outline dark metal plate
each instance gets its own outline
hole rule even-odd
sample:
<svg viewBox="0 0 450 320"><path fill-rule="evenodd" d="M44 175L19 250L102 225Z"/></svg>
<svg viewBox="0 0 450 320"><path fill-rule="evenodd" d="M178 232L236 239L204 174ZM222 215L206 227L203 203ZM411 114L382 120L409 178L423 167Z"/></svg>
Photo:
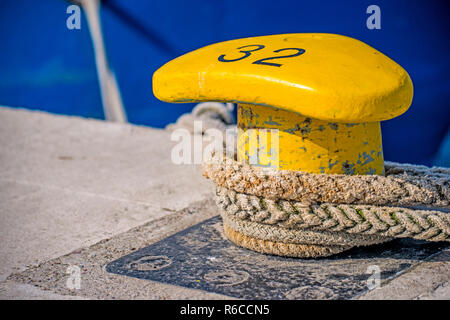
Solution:
<svg viewBox="0 0 450 320"><path fill-rule="evenodd" d="M353 249L330 258L312 259L296 259L261 254L238 247L223 236L220 217L214 217L110 263L106 267L107 272L217 293L237 298L252 299L350 299L368 290L367 280L378 267L381 272L381 280L390 278L447 247L448 243L431 243L406 239L399 239L384 244Z"/></svg>

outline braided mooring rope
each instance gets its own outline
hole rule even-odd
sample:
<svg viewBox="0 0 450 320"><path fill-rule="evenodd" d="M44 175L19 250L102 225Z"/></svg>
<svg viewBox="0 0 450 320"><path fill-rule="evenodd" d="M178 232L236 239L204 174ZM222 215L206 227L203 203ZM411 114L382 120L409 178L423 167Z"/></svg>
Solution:
<svg viewBox="0 0 450 320"><path fill-rule="evenodd" d="M319 203L348 204L386 205L401 206L423 206L448 207L450 203L450 169L408 165L386 162L385 168L386 176L372 175L359 175L317 174L258 167L240 163L232 159L225 157L221 159L216 157L204 162L202 166L203 175L219 185L240 193L250 194L273 200L281 199L297 201L310 204Z"/></svg>
<svg viewBox="0 0 450 320"><path fill-rule="evenodd" d="M224 211L220 211L224 224L236 231L250 237L265 240L294 244L301 244L320 245L345 247L349 248L355 246L364 246L383 242L393 239L373 234L368 235L362 234L350 234L342 232L318 231L311 230L289 229L277 226L243 220L238 219Z"/></svg>
<svg viewBox="0 0 450 320"><path fill-rule="evenodd" d="M450 169L385 162L385 176L372 175L360 176L313 174L252 166L224 157L215 157L203 163L203 175L216 183L216 201L221 213L225 233L229 239L238 245L258 252L286 256L307 258L329 256L355 247L381 243L396 238L408 237L431 241L450 241L450 212L444 212L450 203ZM412 209L413 206L433 207L433 210Z"/></svg>
<svg viewBox="0 0 450 320"><path fill-rule="evenodd" d="M216 202L224 216L231 217L240 221L253 223L253 229L263 225L267 226L265 232L276 232L280 234L279 240L284 239L288 242L293 242L294 230L305 237L307 232L315 231L323 234L327 232L335 234L335 239L328 243L350 244L363 243L364 239L349 238L347 243L337 238L336 234L375 236L380 237L394 237L399 238L408 237L422 240L435 241L450 241L450 213L434 210L416 210L408 208L370 206L366 205L338 205L332 204L306 205L297 201L265 199L261 197L240 193L218 186L216 192ZM240 230L246 235L255 235L248 231ZM282 232L290 230L290 236ZM308 243L313 243L310 238Z"/></svg>
<svg viewBox="0 0 450 320"><path fill-rule="evenodd" d="M290 243L279 242L255 238L245 235L233 229L224 222L224 233L229 239L237 245L242 247L262 253L282 256L302 258L309 258L324 257L340 253L351 248L351 247L338 246L334 245L329 246L325 245L294 244Z"/></svg>

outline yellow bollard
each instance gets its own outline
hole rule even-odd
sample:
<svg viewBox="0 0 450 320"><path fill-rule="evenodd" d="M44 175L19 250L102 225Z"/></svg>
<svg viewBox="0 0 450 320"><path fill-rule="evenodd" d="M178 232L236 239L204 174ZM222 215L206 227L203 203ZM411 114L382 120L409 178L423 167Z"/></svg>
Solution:
<svg viewBox="0 0 450 320"><path fill-rule="evenodd" d="M408 109L412 101L413 89L410 77L403 68L380 52L357 40L337 34L284 34L233 40L214 44L194 51L172 60L155 72L153 79L154 95L161 100L176 103L187 102L218 101L238 103L238 160L254 165L314 173L337 174L384 174L383 156L381 139L380 122L400 115Z"/></svg>

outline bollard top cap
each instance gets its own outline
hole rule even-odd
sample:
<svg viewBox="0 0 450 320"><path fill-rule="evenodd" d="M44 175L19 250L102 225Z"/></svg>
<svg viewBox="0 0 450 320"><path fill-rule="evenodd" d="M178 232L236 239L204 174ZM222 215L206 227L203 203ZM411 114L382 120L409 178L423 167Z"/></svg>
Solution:
<svg viewBox="0 0 450 320"><path fill-rule="evenodd" d="M306 33L304 34L285 34L246 38L216 43L185 54L167 63L156 71L153 76L153 90L156 97L164 101L178 103L187 102L218 101L260 105L277 108L299 113L305 116L322 120L347 123L381 121L393 118L405 112L412 103L413 85L408 73L398 64L377 50L358 40L343 35Z"/></svg>

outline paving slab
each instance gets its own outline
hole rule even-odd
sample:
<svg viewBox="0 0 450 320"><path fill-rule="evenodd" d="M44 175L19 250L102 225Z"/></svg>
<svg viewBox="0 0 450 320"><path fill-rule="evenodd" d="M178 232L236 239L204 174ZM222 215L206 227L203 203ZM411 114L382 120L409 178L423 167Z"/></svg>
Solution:
<svg viewBox="0 0 450 320"><path fill-rule="evenodd" d="M211 194L212 184L202 177L199 166L189 165L174 165L170 160L171 150L175 142L170 141L170 133L162 130L73 117L58 116L41 112L16 109L0 108L0 242L0 280L4 280L13 271L24 270L27 266L40 263L92 244L188 206L190 203L204 199Z"/></svg>
<svg viewBox="0 0 450 320"><path fill-rule="evenodd" d="M47 290L42 290L35 286L27 284L23 284L12 281L5 281L0 284L0 299L5 300L70 300L87 300L87 298L75 295L62 295L56 294L51 291Z"/></svg>
<svg viewBox="0 0 450 320"><path fill-rule="evenodd" d="M368 292L360 297L360 299L367 300L390 299L413 300L450 300L450 250L446 249L423 262L409 269L405 272L387 282L379 289Z"/></svg>
<svg viewBox="0 0 450 320"><path fill-rule="evenodd" d="M13 273L8 277L8 281L36 286L41 290L49 290L60 295L77 295L93 299L225 299L230 298L223 295L167 284L162 282L126 277L107 272L105 268L107 264L123 256L154 243L217 214L214 201L210 199L194 203L189 207L145 224L123 233L102 241L90 247L80 249L66 255L59 257L29 268L22 272ZM67 271L70 266L77 266L81 269L80 285L79 289L68 288L67 281L70 276ZM180 254L186 254L180 250Z"/></svg>

